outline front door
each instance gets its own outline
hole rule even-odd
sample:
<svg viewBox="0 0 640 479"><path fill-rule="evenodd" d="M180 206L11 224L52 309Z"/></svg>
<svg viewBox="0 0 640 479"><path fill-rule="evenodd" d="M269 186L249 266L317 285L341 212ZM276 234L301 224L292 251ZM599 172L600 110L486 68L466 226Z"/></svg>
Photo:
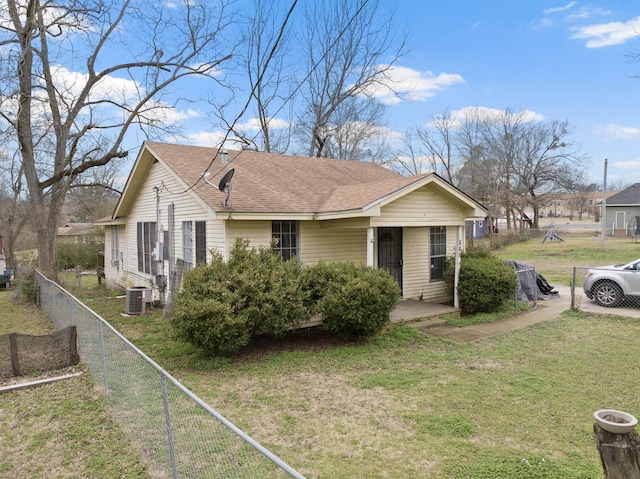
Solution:
<svg viewBox="0 0 640 479"><path fill-rule="evenodd" d="M382 227L378 229L378 267L386 269L398 283L402 290L402 268L403 264L402 253L402 228L394 227Z"/></svg>

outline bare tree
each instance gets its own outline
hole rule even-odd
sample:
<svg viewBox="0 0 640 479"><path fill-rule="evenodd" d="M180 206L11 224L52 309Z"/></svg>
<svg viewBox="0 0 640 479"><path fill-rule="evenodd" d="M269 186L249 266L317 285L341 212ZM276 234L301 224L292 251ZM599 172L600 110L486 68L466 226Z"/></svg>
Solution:
<svg viewBox="0 0 640 479"><path fill-rule="evenodd" d="M402 137L402 142L401 151L398 152L389 166L395 171L400 174L409 176L421 174L430 168L430 165L418 146L419 142L416 138L415 129L410 128Z"/></svg>
<svg viewBox="0 0 640 479"><path fill-rule="evenodd" d="M15 157L8 158L5 151L0 154L0 231L4 237L3 246L5 250L6 266L9 269L14 269L16 265L16 257L15 257L17 242L23 230L28 223L30 217L29 210L25 196L25 186L23 180L23 172Z"/></svg>
<svg viewBox="0 0 640 479"><path fill-rule="evenodd" d="M387 130L383 123L385 107L373 99L365 97L352 97L345 100L336 110L334 117L335 125L328 132L323 155L332 158L375 162L381 164L385 163L390 156L391 149L387 137Z"/></svg>
<svg viewBox="0 0 640 479"><path fill-rule="evenodd" d="M306 152L310 156L325 157L325 148L338 123L337 117L340 107L351 98L367 94L368 90L378 84L388 85L387 76L404 51L405 39L397 35L397 27L391 14L382 21L378 20L380 0L370 0L366 2L353 2L349 0L321 0L309 3L305 12L306 24L302 31L303 38L301 42L305 51L308 75L302 91L302 105L297 124L299 135L307 146ZM350 104L351 109L359 107L369 108L369 104Z"/></svg>
<svg viewBox="0 0 640 479"><path fill-rule="evenodd" d="M433 115L427 125L416 128L416 132L426 153L430 159L432 170L442 176L451 184L457 184L457 178L459 166L456 161L458 157L455 154L455 129L458 123L452 118L449 109L445 109L441 112Z"/></svg>
<svg viewBox="0 0 640 479"><path fill-rule="evenodd" d="M276 119L275 115L282 112L291 114L290 99L294 90L293 65L287 64L287 59L291 57L291 45L292 29L287 27L298 0L294 0L286 11L282 11L281 2L274 0L254 0L252 14L246 26L244 42L245 46L244 65L249 83L252 104L255 109L257 124L261 137L261 145L255 145L258 149L268 152L285 153L290 145L293 121L290 117L284 121ZM231 129L238 138L250 138L249 134L235 126Z"/></svg>
<svg viewBox="0 0 640 479"><path fill-rule="evenodd" d="M153 0L123 1L85 0L57 3L34 0L6 0L0 8L0 47L4 50L0 62L0 79L2 85L0 110L1 128L12 135L11 147L19 153L38 239L38 263L43 272L55 278L57 274L55 257L57 222L69 190L83 173L127 155L125 138L131 130L138 128L149 138L174 130L169 117L179 100L167 100L171 87L185 77L195 75L215 79L215 73L234 51L222 34L233 19L225 2L183 2L172 4Z"/></svg>

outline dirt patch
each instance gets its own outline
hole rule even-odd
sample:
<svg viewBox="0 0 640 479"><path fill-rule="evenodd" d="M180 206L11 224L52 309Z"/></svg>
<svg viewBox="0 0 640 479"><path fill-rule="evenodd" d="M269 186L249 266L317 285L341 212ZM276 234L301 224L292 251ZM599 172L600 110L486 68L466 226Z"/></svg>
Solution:
<svg viewBox="0 0 640 479"><path fill-rule="evenodd" d="M265 336L260 336L256 338L248 345L241 350L241 357L254 358L277 353L299 351L311 352L353 345L363 344L364 340L358 341L347 341L339 339L322 327L313 327L293 331L281 338L276 338Z"/></svg>

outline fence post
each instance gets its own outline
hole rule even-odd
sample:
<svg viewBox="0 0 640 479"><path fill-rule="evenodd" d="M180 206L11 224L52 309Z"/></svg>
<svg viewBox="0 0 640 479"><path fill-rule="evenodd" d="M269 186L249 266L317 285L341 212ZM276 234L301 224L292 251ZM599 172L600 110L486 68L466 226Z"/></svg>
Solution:
<svg viewBox="0 0 640 479"><path fill-rule="evenodd" d="M78 364L80 360L77 348L77 329L75 325L69 326L69 350L70 360L72 365Z"/></svg>
<svg viewBox="0 0 640 479"><path fill-rule="evenodd" d="M12 371L14 376L19 376L21 375L20 371L18 353L17 337L17 333L11 333L9 336L10 343L11 359Z"/></svg>
<svg viewBox="0 0 640 479"><path fill-rule="evenodd" d="M103 329L102 320L98 319L99 332L99 336L101 359L102 371L103 379L103 383L105 394L108 392L107 369L106 366L106 357L104 341L103 333Z"/></svg>
<svg viewBox="0 0 640 479"><path fill-rule="evenodd" d="M178 479L177 463L176 462L171 419L169 405L169 401L165 375L161 373L160 378L163 401L165 420L165 424L167 436L169 455L173 478Z"/></svg>
<svg viewBox="0 0 640 479"><path fill-rule="evenodd" d="M640 479L640 440L635 430L625 434L616 434L605 431L597 422L594 425L594 431L596 446L598 450L606 479Z"/></svg>
<svg viewBox="0 0 640 479"><path fill-rule="evenodd" d="M571 310L575 310L575 293L576 275L576 271L577 269L574 265L573 270L571 286L571 301L570 308Z"/></svg>

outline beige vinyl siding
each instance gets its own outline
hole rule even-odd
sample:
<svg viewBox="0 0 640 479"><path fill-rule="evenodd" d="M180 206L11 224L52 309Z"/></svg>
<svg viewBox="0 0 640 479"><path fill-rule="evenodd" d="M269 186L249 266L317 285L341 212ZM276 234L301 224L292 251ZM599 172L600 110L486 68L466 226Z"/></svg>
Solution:
<svg viewBox="0 0 640 479"><path fill-rule="evenodd" d="M321 259L325 261L334 261L351 260L357 263L366 263L366 229L359 228L355 229L326 227L322 222L312 221L300 221L299 226L299 244L300 260L306 264L316 263ZM236 221L230 220L228 226L229 248L238 236L249 240L251 246L256 247L262 246L269 247L271 243L271 221Z"/></svg>
<svg viewBox="0 0 640 479"><path fill-rule="evenodd" d="M302 263L313 264L321 260L329 262L350 260L356 263L366 264L367 246L367 230L362 228L338 228L328 227L320 222L301 222L301 246L300 251Z"/></svg>
<svg viewBox="0 0 640 479"><path fill-rule="evenodd" d="M233 245L236 238L242 238L250 240L250 246L257 248L261 246L270 248L272 235L271 232L271 220L261 221L239 221L229 220L227 223L228 230L229 250Z"/></svg>
<svg viewBox="0 0 640 479"><path fill-rule="evenodd" d="M105 229L105 263L104 267L105 271L105 279L106 287L112 289L119 289L127 287L127 274L124 268L123 262L121 260L119 267L112 266L112 258L111 254L112 240L112 229L118 229L119 251L119 259L123 257L123 241L125 237L125 228L120 226L107 226Z"/></svg>
<svg viewBox="0 0 640 479"><path fill-rule="evenodd" d="M123 258L121 271L118 276L118 284L123 287L138 286L148 286L156 279L151 275L138 272L137 245L137 222L157 222L157 205L160 209L160 223L166 231L169 225L168 218L168 208L170 204L174 203L174 252L177 258L182 258L182 221L207 221L207 212L202 203L198 201L192 192L186 191L184 185L180 184L171 174L156 162L152 166L135 202L128 215L126 229L121 229L120 242L120 248ZM208 249L214 246L215 240L225 235L215 231L223 228L208 225L213 222L208 220L207 229L207 235L212 244L207 244ZM158 274L168 274L168 262L164 261L164 271L158 271ZM154 187L159 187L159 203L157 204L157 196ZM218 223L223 222L213 220Z"/></svg>
<svg viewBox="0 0 640 479"><path fill-rule="evenodd" d="M461 209L457 208L434 192L429 190L427 185L382 207L381 217L372 217L371 224L376 227L387 226L444 226L464 224L464 217Z"/></svg>
<svg viewBox="0 0 640 479"><path fill-rule="evenodd" d="M429 253L430 227L422 228L403 228L403 298L408 299L422 299L427 302L443 303L453 300L448 292L445 281L430 281L430 258ZM455 256L456 238L458 227L446 227L446 256ZM464 230L461 237L464 247Z"/></svg>
<svg viewBox="0 0 640 479"><path fill-rule="evenodd" d="M429 288L429 257L428 253L429 235L429 227L421 227L419 228L404 228L403 233L403 298L408 299L420 299Z"/></svg>

